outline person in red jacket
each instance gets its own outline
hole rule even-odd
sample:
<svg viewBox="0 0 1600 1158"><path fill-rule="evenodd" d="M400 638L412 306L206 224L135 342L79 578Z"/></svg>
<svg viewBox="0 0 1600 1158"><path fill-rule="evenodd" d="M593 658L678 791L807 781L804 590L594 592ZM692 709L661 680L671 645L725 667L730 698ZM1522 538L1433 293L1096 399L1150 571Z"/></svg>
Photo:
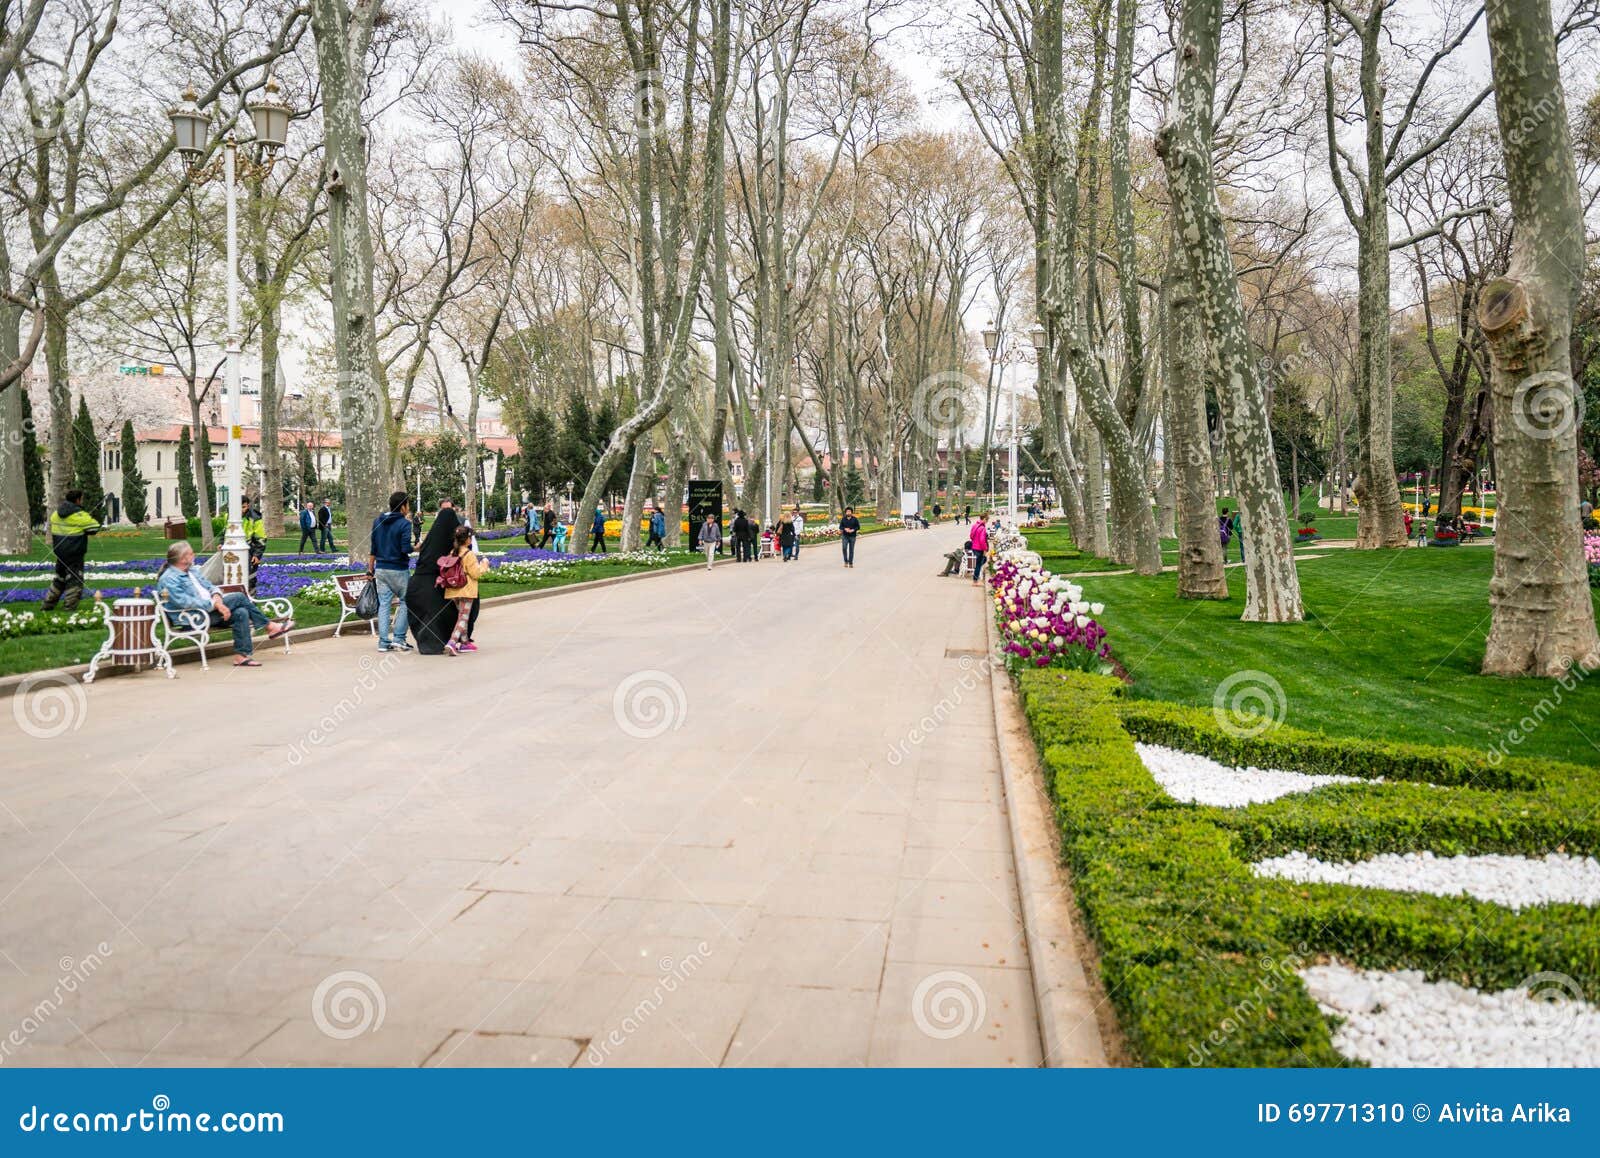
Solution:
<svg viewBox="0 0 1600 1158"><path fill-rule="evenodd" d="M973 524L971 535L971 543L975 558L973 573L973 583L977 584L981 582L982 573L986 560L988 545L987 512Z"/></svg>

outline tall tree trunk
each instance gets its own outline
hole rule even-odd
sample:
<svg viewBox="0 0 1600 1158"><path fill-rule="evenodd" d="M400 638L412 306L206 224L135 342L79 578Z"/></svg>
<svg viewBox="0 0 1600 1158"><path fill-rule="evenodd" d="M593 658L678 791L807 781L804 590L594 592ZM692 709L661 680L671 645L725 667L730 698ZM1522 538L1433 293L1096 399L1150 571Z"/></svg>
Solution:
<svg viewBox="0 0 1600 1158"><path fill-rule="evenodd" d="M1405 543L1403 512L1394 464L1393 441L1393 396L1389 310L1390 270L1387 196L1373 192L1368 197L1377 197L1358 245L1358 261L1361 272L1358 296L1360 365L1358 387L1361 397L1363 422L1359 462L1361 501L1358 511L1357 548L1404 547Z"/></svg>
<svg viewBox="0 0 1600 1158"><path fill-rule="evenodd" d="M1081 397L1078 421L1082 435L1083 453L1086 469L1086 503L1090 544L1093 554L1102 558L1110 558L1112 552L1108 521L1104 451L1099 430L1082 409Z"/></svg>
<svg viewBox="0 0 1600 1158"><path fill-rule="evenodd" d="M279 424L280 394L277 374L281 328L281 309L275 301L261 313L259 325L260 349L259 379L261 477L260 499L264 532L269 536L281 536L284 532L284 507L282 483L282 457L279 447Z"/></svg>
<svg viewBox="0 0 1600 1158"><path fill-rule="evenodd" d="M646 503L653 495L655 481L653 435L647 430L635 442L624 505L621 532L621 550L626 551L639 550L641 521Z"/></svg>
<svg viewBox="0 0 1600 1158"><path fill-rule="evenodd" d="M204 449L210 441L202 442L199 432L207 426L201 412L200 397L196 392L194 380L190 380L188 386L191 433L191 468L197 491L199 524L201 531L201 550L210 551L215 547L216 539L212 521L214 500L212 486L211 468Z"/></svg>
<svg viewBox="0 0 1600 1158"><path fill-rule="evenodd" d="M24 446L23 385L19 382L0 391L0 555L23 555L32 550L32 532L27 492ZM23 307L0 299L0 367L10 366L20 355ZM11 285L9 255L4 239L0 237L0 288Z"/></svg>
<svg viewBox="0 0 1600 1158"><path fill-rule="evenodd" d="M1600 646L1589 589L1578 500L1577 439L1581 410L1572 373L1570 338L1573 306L1581 285L1584 224L1548 0L1488 4L1487 23L1498 118L1515 231L1508 275L1485 286L1477 313L1490 350L1494 451L1499 484L1494 575L1490 584L1491 624L1483 667L1485 674L1559 677L1574 664L1600 668Z"/></svg>
<svg viewBox="0 0 1600 1158"><path fill-rule="evenodd" d="M1304 613L1268 421L1266 397L1245 320L1245 313L1228 243L1212 169L1212 111L1221 20L1221 0L1186 0L1183 8L1173 113L1158 133L1157 149L1165 164L1173 203L1174 225L1196 298L1225 420L1224 428L1246 543L1246 621L1291 622L1303 620Z"/></svg>
<svg viewBox="0 0 1600 1158"><path fill-rule="evenodd" d="M372 245L367 198L367 142L362 107L367 85L366 55L379 5L377 0L311 0L311 21L316 45L322 96L327 179L324 190L328 198L329 270L341 426L349 557L354 561L368 558L371 520L384 508L390 481L385 425L389 408L381 383L376 343Z"/></svg>
<svg viewBox="0 0 1600 1158"><path fill-rule="evenodd" d="M682 524L683 520L682 506L690 471L690 457L687 449L679 449L674 452L663 504L667 522L665 541L668 548L679 548L683 542ZM674 446L683 445L678 440L674 440Z"/></svg>
<svg viewBox="0 0 1600 1158"><path fill-rule="evenodd" d="M50 417L50 468L48 476L48 507L53 509L62 502L65 492L72 484L73 471L72 438L73 413L68 358L68 338L65 305L53 263L42 278L45 318L44 342Z"/></svg>
<svg viewBox="0 0 1600 1158"><path fill-rule="evenodd" d="M1168 407L1167 456L1175 472L1178 550L1178 597L1186 599L1227 599L1228 587L1217 521L1216 493L1205 401L1205 351L1193 290L1174 236L1164 285L1166 301L1166 350Z"/></svg>

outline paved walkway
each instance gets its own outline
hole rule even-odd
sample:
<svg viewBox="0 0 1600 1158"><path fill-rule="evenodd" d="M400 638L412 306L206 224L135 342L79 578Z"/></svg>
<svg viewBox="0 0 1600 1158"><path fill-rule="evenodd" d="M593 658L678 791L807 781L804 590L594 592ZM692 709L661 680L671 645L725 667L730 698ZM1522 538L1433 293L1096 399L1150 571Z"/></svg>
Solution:
<svg viewBox="0 0 1600 1158"><path fill-rule="evenodd" d="M13 1064L746 1065L1038 1065L1040 1049L982 660L982 601L967 581L935 577L963 530L952 526L863 538L854 571L841 567L837 545L807 547L798 563L732 564L484 611L479 654L452 659L377 655L368 635L305 645L290 658L263 648L264 670L182 668L176 682L149 675L56 690L67 714L48 724L43 692L17 704L34 735L5 720L6 769L0 800L0 1060Z"/></svg>

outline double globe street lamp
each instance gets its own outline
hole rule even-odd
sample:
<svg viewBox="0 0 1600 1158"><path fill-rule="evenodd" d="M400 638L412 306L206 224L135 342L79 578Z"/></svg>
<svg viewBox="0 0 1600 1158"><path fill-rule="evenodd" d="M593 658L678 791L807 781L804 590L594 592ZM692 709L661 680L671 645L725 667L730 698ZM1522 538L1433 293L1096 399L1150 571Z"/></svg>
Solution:
<svg viewBox="0 0 1600 1158"><path fill-rule="evenodd" d="M1044 366L1047 347L1047 335L1043 326L1036 322L1030 331L1031 347L1019 345L1012 347L1005 341L1006 335L997 330L992 319L982 333L985 346L992 365L997 366L1000 378L999 387L1004 388L1005 369L1007 365L1036 362ZM1013 524L1017 523L1018 507L1018 438L1016 374L1012 374L1010 397L1009 463L1008 476L1008 515Z"/></svg>
<svg viewBox="0 0 1600 1158"><path fill-rule="evenodd" d="M224 138L221 156L203 168L197 167L199 159L208 152L211 127L209 114L198 106L195 89L187 88L179 104L169 111L178 151L183 160L190 184L202 185L222 177L226 195L226 274L227 330L225 338L228 435L226 459L227 471L228 521L222 548L222 584L248 586L248 547L243 536L241 504L242 445L241 408L241 348L239 330L236 182L241 175L259 180L267 176L286 141L291 109L279 92L277 80L269 77L262 93L245 103L254 131L255 156L240 157L237 135L230 129ZM263 453L276 453L277 448L262 448Z"/></svg>

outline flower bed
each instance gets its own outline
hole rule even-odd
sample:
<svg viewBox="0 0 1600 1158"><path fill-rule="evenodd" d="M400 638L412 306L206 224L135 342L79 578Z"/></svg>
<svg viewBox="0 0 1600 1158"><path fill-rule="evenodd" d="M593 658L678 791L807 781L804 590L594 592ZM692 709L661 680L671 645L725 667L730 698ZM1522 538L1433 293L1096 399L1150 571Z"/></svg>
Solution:
<svg viewBox="0 0 1600 1158"><path fill-rule="evenodd" d="M1335 1049L1331 1024L1301 978L1319 960L1339 959L1361 969L1419 971L1424 977L1490 993L1512 990L1541 975L1561 974L1574 998L1600 999L1600 915L1594 907L1555 903L1517 910L1486 901L1258 876L1251 865L1295 852L1328 860L1360 862L1382 853L1456 855L1593 856L1600 847L1600 791L1592 770L1545 760L1505 758L1475 751L1333 738L1280 726L1252 736L1223 729L1212 710L1128 699L1120 681L1092 674L1044 669L1021 672L1020 688L1062 831L1062 848L1088 928L1099 944L1103 978L1136 1057L1146 1065L1348 1065L1351 1059ZM1228 765L1360 777L1262 803L1220 807L1180 802L1164 791L1138 755L1135 740L1202 752Z"/></svg>
<svg viewBox="0 0 1600 1158"><path fill-rule="evenodd" d="M1103 605L1084 602L1082 588L1041 568L1033 567L1014 553L1001 558L992 577L992 590L1002 642L1000 648L1010 666L1057 667L1106 672L1111 671L1111 656L1105 630L1093 617L1103 612Z"/></svg>
<svg viewBox="0 0 1600 1158"><path fill-rule="evenodd" d="M51 612L30 610L14 611L0 606L0 640L105 628L100 612L91 605L71 612Z"/></svg>

